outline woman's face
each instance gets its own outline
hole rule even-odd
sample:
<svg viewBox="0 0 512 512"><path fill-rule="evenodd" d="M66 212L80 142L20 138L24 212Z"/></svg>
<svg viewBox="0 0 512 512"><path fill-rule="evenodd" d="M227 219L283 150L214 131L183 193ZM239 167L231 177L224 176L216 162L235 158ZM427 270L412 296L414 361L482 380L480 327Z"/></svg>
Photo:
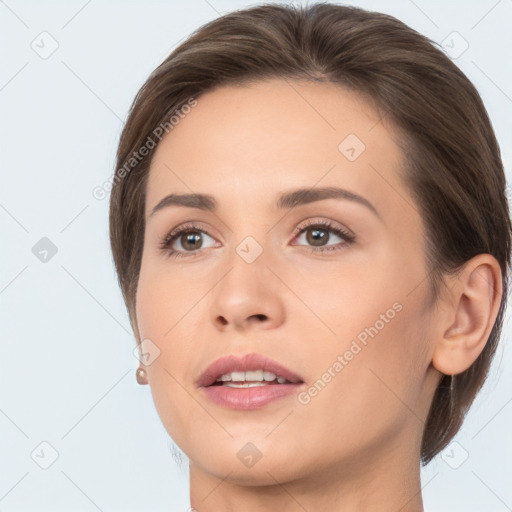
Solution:
<svg viewBox="0 0 512 512"><path fill-rule="evenodd" d="M383 466L418 464L422 430L439 373L431 366L432 346L427 272L424 257L424 231L416 205L398 176L404 162L390 125L360 96L332 84L273 80L246 87L224 87L199 97L197 105L163 138L154 155L147 184L145 241L136 301L136 311L141 340L150 339L160 353L147 367L148 379L158 413L169 434L190 459L192 473L254 485L289 481L309 475L338 475L347 467L350 475L381 473ZM214 401L198 381L209 365L222 356L255 354L270 358L298 375L303 382L295 385L275 384L242 389L222 385L213 390L225 397L249 397L244 409ZM205 194L215 199L215 210L169 203L152 214L156 205L170 194ZM270 386L283 386L292 391L264 403L251 402L250 396L267 396ZM354 195L322 198L321 189L340 188ZM174 237L166 248L161 248L166 235L182 226L189 232ZM308 192L278 206L280 197L300 189Z"/></svg>

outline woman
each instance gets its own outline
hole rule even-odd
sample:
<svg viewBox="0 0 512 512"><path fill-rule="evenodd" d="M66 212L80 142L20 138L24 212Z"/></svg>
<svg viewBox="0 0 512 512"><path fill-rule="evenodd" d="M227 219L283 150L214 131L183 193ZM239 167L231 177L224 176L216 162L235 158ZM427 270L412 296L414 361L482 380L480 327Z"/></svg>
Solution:
<svg viewBox="0 0 512 512"><path fill-rule="evenodd" d="M316 3L307 7L264 5L227 14L199 28L153 72L136 97L120 140L110 208L110 235L115 265L141 356L137 381L150 386L157 411L168 433L189 458L191 507L201 512L226 510L423 511L419 465L429 463L453 438L484 381L499 340L505 308L510 261L511 224L505 193L505 178L497 142L481 98L466 76L430 41L391 16L343 6Z"/></svg>

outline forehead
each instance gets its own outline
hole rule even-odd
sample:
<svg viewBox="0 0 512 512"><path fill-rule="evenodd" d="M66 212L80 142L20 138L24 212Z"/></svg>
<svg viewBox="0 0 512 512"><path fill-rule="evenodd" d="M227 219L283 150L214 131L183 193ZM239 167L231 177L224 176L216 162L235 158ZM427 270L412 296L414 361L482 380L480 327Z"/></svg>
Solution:
<svg viewBox="0 0 512 512"><path fill-rule="evenodd" d="M329 83L305 82L275 79L242 86L225 86L206 93L197 99L197 104L164 137L156 149L151 166L147 190L146 215L161 197L171 192L182 193L201 192L243 203L261 206L262 200L272 204L275 192L299 187L340 186L377 200L383 189L384 182L388 182L388 192L402 188L396 172L403 163L403 156L394 139L396 135L390 124L363 95Z"/></svg>

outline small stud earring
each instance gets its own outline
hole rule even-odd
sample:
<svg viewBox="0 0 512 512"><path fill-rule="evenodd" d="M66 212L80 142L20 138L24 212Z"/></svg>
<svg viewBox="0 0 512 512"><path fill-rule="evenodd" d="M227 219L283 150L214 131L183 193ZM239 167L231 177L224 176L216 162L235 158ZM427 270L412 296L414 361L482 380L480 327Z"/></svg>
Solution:
<svg viewBox="0 0 512 512"><path fill-rule="evenodd" d="M138 384L142 385L147 384L146 379L146 370L140 367L136 370L136 379Z"/></svg>

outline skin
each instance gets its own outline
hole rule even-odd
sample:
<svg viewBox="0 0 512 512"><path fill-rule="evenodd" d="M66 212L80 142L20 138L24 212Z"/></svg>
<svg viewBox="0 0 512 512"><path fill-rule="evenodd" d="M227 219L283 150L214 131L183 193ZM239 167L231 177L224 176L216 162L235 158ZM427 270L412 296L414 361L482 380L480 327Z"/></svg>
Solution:
<svg viewBox="0 0 512 512"><path fill-rule="evenodd" d="M484 347L497 314L501 289L500 266L491 255L478 255L456 277L450 277L438 303L430 308L423 224L416 205L398 175L404 163L393 127L363 96L331 84L270 79L250 86L221 88L198 97L198 105L165 136L153 156L146 193L146 228L136 307L139 340L149 338L161 353L146 369L155 406L168 433L189 458L191 506L198 511L315 510L350 512L366 510L421 512L420 459L421 438L432 397L442 373L457 374L469 367ZM355 356L305 405L293 394L253 411L230 410L210 402L194 383L208 365L222 355L257 352L276 360L301 375L305 392L350 348L353 341L398 302L401 308ZM339 186L367 199L379 214L349 199L326 199L279 212L273 205L278 194L301 187L309 187ZM170 258L159 245L172 229L191 221L199 222L203 238L183 258ZM293 234L307 220L330 220L334 226L350 230L357 238L349 245L329 230L325 245L341 249L316 254L307 232ZM216 213L173 205L150 216L152 209L166 194L196 192L213 195L220 205ZM352 162L337 147L348 134L356 134L367 148ZM235 250L250 235L264 251L254 262L248 264ZM260 461L248 468L236 455L250 441L261 453ZM184 252L183 237L173 247Z"/></svg>

